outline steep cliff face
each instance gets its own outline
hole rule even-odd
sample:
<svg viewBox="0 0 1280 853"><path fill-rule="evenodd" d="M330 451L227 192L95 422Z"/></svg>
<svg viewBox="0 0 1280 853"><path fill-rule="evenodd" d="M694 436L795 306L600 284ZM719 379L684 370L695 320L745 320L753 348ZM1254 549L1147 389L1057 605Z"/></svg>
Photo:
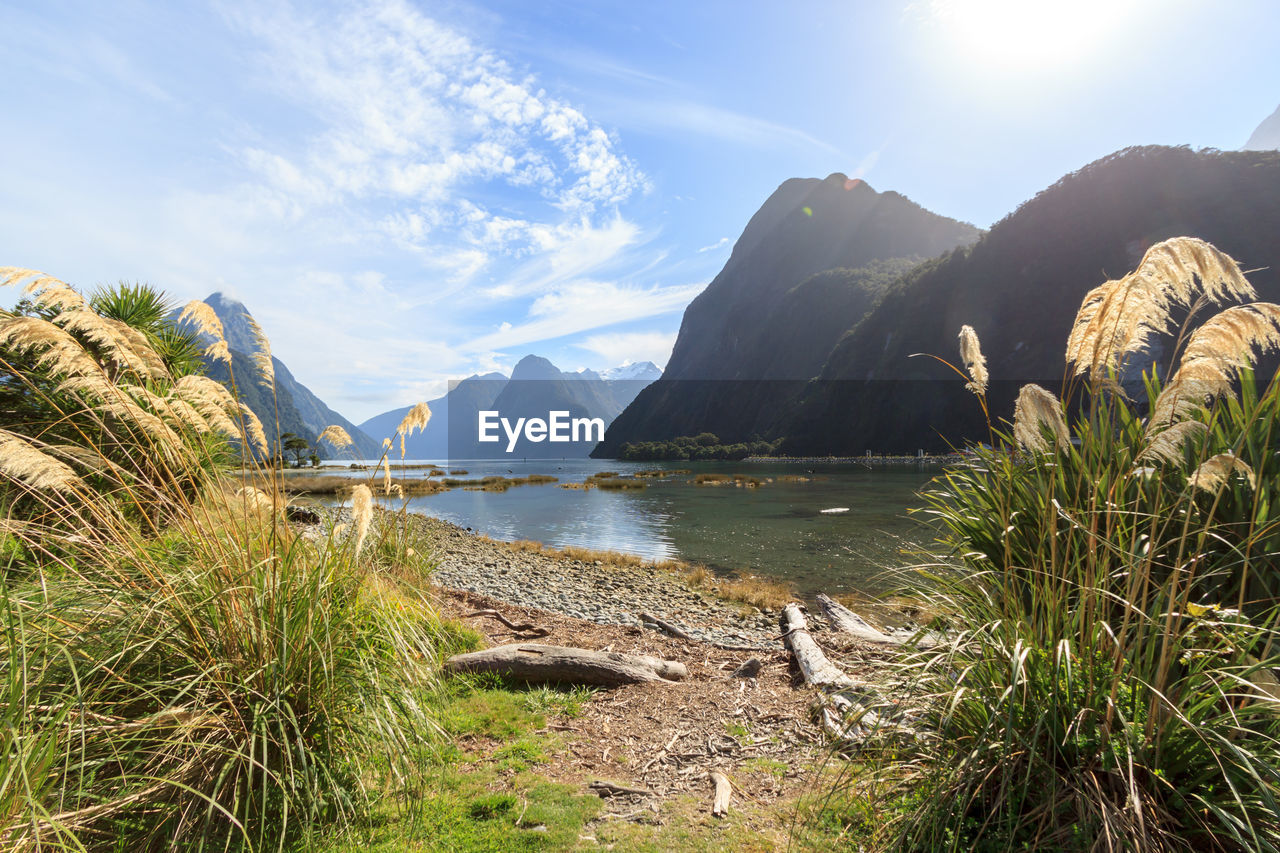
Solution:
<svg viewBox="0 0 1280 853"><path fill-rule="evenodd" d="M269 389L262 388L257 380L258 371L249 358L257 349L249 322L250 314L244 304L218 291L204 300L220 318L228 347L233 352L233 367L241 397L260 419L269 435L274 436L274 426L278 411L280 419L280 433L293 433L313 443L320 432L330 425L340 425L352 437L355 447L340 454L327 443L320 444L321 455L330 457L341 455L367 458L376 457L381 451L381 445L327 405L295 378L287 366L278 358L272 358L275 377L275 401ZM219 363L207 363L209 375L225 383L230 379L225 366Z"/></svg>
<svg viewBox="0 0 1280 853"><path fill-rule="evenodd" d="M929 212L895 192L878 192L864 182L836 173L824 179L792 179L783 183L749 221L723 270L687 308L673 353L661 380L646 389L614 423L596 455L611 456L624 443L711 431L733 442L768 431L777 416L777 396L816 374L839 337L865 315L890 281L922 260L975 241L981 232L972 226ZM762 379L774 384L770 390L758 385Z"/></svg>
<svg viewBox="0 0 1280 853"><path fill-rule="evenodd" d="M806 389L802 400L777 427L788 453L861 454L866 450L914 452L918 448L937 450L986 437L986 427L976 404L956 376L933 359L909 357L922 351L956 361L955 339L961 325L971 324L979 335L993 382L990 398L993 417L1010 417L1017 388L1027 380L1057 386L1063 377L1065 339L1084 293L1108 279L1131 271L1152 243L1182 234L1208 240L1238 260L1264 301L1280 300L1280 152L1195 152L1185 148L1144 147L1123 150L1061 179L994 226L976 245L926 264L896 282L880 302L832 351L820 378ZM1173 339L1156 340L1142 366L1169 361Z"/></svg>

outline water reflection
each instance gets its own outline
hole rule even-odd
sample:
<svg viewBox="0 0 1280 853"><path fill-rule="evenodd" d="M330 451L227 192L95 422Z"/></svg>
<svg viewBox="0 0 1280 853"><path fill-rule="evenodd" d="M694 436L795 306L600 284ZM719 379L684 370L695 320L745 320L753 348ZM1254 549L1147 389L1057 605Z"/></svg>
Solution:
<svg viewBox="0 0 1280 853"><path fill-rule="evenodd" d="M916 493L936 472L917 468L881 469L841 466L721 463L669 464L580 460L513 462L487 460L453 463L468 470L467 479L497 474L512 477L551 473L562 482L580 482L605 468L627 474L643 468L691 468L693 472L740 473L770 481L758 488L693 485L690 474L649 480L647 489L620 491L562 489L557 484L514 487L502 493L456 489L410 500L408 509L447 520L503 540L533 539L557 547L572 545L629 552L656 559L675 557L721 569L744 569L792 580L803 592L881 591L892 583L884 572L914 560L911 552L933 539L930 531L906 512L920 503ZM849 507L844 514L822 514L823 508ZM422 477L425 470L405 470L396 476ZM787 475L805 477L805 482L786 481ZM369 472L347 472L352 476L369 476Z"/></svg>

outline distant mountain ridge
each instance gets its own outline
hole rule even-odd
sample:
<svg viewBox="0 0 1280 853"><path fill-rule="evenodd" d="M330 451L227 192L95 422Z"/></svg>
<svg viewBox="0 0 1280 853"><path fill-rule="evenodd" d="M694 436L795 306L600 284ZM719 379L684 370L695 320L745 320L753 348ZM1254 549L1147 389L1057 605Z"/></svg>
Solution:
<svg viewBox="0 0 1280 853"><path fill-rule="evenodd" d="M1261 122L1244 145L1243 150L1263 150L1280 149L1280 106L1273 113Z"/></svg>
<svg viewBox="0 0 1280 853"><path fill-rule="evenodd" d="M595 456L614 456L625 442L658 441L710 431L726 443L782 439L781 453L803 456L940 451L989 438L980 408L957 375L933 359L910 357L923 352L957 363L956 334L966 324L977 329L992 380L988 398L993 418L1010 418L1018 386L1030 380L1054 388L1063 380L1065 337L1085 292L1132 269L1152 244L1182 234L1206 239L1239 261L1264 301L1280 300L1280 150L1229 152L1149 145L1125 149L1070 173L1004 218L972 245L956 247L899 275L882 264L878 271L892 279L867 312L852 318L832 342L816 378L787 379L813 363L813 339L829 340L837 297L850 298L850 281L834 270L817 274L798 289L813 289L812 297L787 306L788 289L767 314L782 329L818 330L812 334L778 333L771 344L783 369L773 374L749 358L704 371L713 376L741 376L747 363L757 380L670 381L672 376L698 376L690 367L742 350L744 337L733 327L686 336L691 325L688 311L671 363L663 380L650 385L614 423ZM784 233L757 240L754 251L784 255L795 250ZM1173 339L1154 341L1147 362L1167 360ZM777 222L780 216L763 208L756 218ZM715 303L709 287L704 302Z"/></svg>
<svg viewBox="0 0 1280 853"><path fill-rule="evenodd" d="M563 372L546 358L528 354L515 365L510 377L494 372L468 377L452 385L446 394L427 402L433 414L427 428L406 438L405 458L440 459L500 455L505 449L481 445L475 441L477 431L476 416L480 410L496 410L513 422L520 417L545 417L554 410L570 412L572 417L602 418L607 426L646 385L662 375L660 369L650 361L600 371ZM360 429L371 435L391 437L411 407L406 406L377 415L360 424ZM523 454L555 457L586 454L591 448L572 448L563 452L548 445L538 448L523 448Z"/></svg>

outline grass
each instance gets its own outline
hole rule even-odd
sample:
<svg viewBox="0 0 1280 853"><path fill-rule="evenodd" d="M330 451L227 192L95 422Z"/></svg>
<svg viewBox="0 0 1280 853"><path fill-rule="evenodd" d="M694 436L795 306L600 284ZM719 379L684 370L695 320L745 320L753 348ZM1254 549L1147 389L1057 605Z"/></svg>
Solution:
<svg viewBox="0 0 1280 853"><path fill-rule="evenodd" d="M0 528L5 532L0 572L0 690L5 691L4 768L0 775L0 847L22 849L95 848L108 838L115 849L280 848L300 845L320 831L362 823L387 787L425 785L426 756L445 739L426 702L438 688L436 656L475 640L440 620L421 591L430 572L429 549L399 517L386 512L375 524L356 503L357 537L331 531L315 540L297 537L285 520L281 475L261 461L272 453L262 424L223 387L190 371L199 365L170 329L157 336L115 322L62 283L25 270L5 270L0 285L29 282L30 301L0 315L0 369L26 432L6 431L0 444ZM216 316L199 302L188 313L214 341L211 357L228 359ZM101 302L111 311L125 311L144 288Z"/></svg>
<svg viewBox="0 0 1280 853"><path fill-rule="evenodd" d="M934 850L1280 850L1280 705L1274 691L1279 656L1280 528L1272 509L1280 495L1275 469L1280 383L1274 378L1258 393L1249 370L1254 344L1280 344L1280 306L1235 307L1181 337L1179 369L1164 383L1148 378L1143 406L1121 393L1117 380L1126 354L1138 350L1149 328L1164 328L1172 304L1197 303L1227 280L1238 297L1248 288L1232 263L1209 246L1154 246L1138 270L1089 294L1076 321L1071 353L1083 353L1077 403L1067 407L1042 388L1024 389L1011 432L991 427L992 446L973 448L969 461L940 476L925 500L954 556L919 572L914 590L950 641L905 655L897 664L913 711L910 729L886 726L862 753L873 762L848 766L814 819L871 832L877 849ZM982 375L970 369L971 386L986 412ZM983 364L974 336L966 362Z"/></svg>

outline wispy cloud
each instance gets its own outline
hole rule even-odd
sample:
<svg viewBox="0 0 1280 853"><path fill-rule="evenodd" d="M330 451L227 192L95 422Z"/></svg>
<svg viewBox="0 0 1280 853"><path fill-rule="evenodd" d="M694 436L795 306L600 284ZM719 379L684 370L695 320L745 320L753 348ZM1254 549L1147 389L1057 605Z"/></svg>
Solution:
<svg viewBox="0 0 1280 853"><path fill-rule="evenodd" d="M705 283L668 287L633 287L610 282L578 281L538 298L532 303L524 322L473 339L462 348L467 352L476 352L513 347L562 337L629 321L665 314L682 309L705 287Z"/></svg>
<svg viewBox="0 0 1280 853"><path fill-rule="evenodd" d="M651 361L663 368L670 357L677 336L676 332L649 331L614 334L591 335L576 345L600 356L609 364L620 364L626 361Z"/></svg>
<svg viewBox="0 0 1280 853"><path fill-rule="evenodd" d="M704 253L720 249L729 245L731 241L729 237L723 237L714 243L700 248L696 251L699 253Z"/></svg>

